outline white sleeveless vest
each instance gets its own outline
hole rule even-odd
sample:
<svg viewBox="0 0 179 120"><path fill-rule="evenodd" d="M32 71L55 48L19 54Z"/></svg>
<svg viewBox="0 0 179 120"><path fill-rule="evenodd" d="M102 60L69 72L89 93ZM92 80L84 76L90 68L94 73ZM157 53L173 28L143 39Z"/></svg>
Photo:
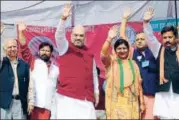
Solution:
<svg viewBox="0 0 179 120"><path fill-rule="evenodd" d="M49 68L49 72L48 74L48 69L47 65L44 61L40 59L36 59L34 63L34 68L31 73L31 78L33 81L34 85L33 87L35 96L34 105L35 106L42 108L45 108L49 110L51 109L51 106L52 100L56 91L57 78L58 78L59 73L59 69L56 65L52 64L51 64Z"/></svg>

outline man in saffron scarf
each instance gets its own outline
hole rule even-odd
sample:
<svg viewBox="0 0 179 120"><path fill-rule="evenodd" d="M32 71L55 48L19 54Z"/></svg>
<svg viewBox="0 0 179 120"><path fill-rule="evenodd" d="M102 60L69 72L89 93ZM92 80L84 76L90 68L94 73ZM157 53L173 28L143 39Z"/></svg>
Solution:
<svg viewBox="0 0 179 120"><path fill-rule="evenodd" d="M105 67L106 77L107 82L106 89L106 100L105 98L106 106L106 111L107 119L139 119L140 117L140 112L144 112L145 108L144 100L143 95L143 91L141 85L142 80L141 78L139 69L137 65L130 57L130 51L131 49L128 42L126 40L122 39L117 39L117 40L114 45L113 52L111 55L109 52L112 40L116 37L117 33L117 27L113 26L108 32L108 36L105 42L102 47L101 54L101 59ZM140 107L139 109L139 105L140 103Z"/></svg>
<svg viewBox="0 0 179 120"><path fill-rule="evenodd" d="M149 22L152 18L154 14L154 9L151 8L144 16L144 31L146 35L149 48L150 48L154 55L158 60L160 80L160 83L158 87L158 91L155 96L155 98L153 114L157 116L162 119L179 119L179 113L177 109L179 108L179 45L177 42L178 33L176 28L173 26L165 26L161 31L162 39L163 37L162 43L159 42L153 34L153 31L151 26Z"/></svg>

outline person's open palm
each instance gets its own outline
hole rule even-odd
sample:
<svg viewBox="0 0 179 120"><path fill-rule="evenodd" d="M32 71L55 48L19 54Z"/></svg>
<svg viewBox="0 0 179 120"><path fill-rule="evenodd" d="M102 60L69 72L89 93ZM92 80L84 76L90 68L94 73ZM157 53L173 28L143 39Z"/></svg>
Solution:
<svg viewBox="0 0 179 120"><path fill-rule="evenodd" d="M111 27L108 33L108 37L112 39L114 39L117 35L117 30L118 30L117 26L112 26L114 27Z"/></svg>
<svg viewBox="0 0 179 120"><path fill-rule="evenodd" d="M130 8L126 8L124 11L123 16L123 18L128 19L130 17L131 13L131 9Z"/></svg>
<svg viewBox="0 0 179 120"><path fill-rule="evenodd" d="M154 9L152 8L148 8L146 12L144 14L143 20L147 22L151 20L154 14Z"/></svg>
<svg viewBox="0 0 179 120"><path fill-rule="evenodd" d="M71 14L71 12L72 4L70 3L67 4L66 3L63 9L63 14L62 12L64 18L65 16L66 18L70 16Z"/></svg>
<svg viewBox="0 0 179 120"><path fill-rule="evenodd" d="M18 30L21 31L25 30L26 29L26 25L22 22L18 22L17 25L18 23Z"/></svg>

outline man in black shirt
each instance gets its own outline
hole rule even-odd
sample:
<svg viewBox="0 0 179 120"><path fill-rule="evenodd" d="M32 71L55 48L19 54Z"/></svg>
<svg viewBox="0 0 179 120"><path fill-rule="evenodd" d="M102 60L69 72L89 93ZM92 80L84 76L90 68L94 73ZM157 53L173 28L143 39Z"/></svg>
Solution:
<svg viewBox="0 0 179 120"><path fill-rule="evenodd" d="M179 107L179 45L177 41L178 34L177 29L173 26L166 26L162 29L161 34L163 39L162 40L162 44L159 42L153 34L152 28L150 24L149 23L153 16L153 14L154 10L151 8L148 13L145 13L144 18L145 18L144 23L144 31L146 35L147 39L148 45L155 57L158 61L160 81L160 83L158 87L158 91L155 96L155 100L153 114L163 119L165 118L172 119L179 119L179 115L177 110Z"/></svg>

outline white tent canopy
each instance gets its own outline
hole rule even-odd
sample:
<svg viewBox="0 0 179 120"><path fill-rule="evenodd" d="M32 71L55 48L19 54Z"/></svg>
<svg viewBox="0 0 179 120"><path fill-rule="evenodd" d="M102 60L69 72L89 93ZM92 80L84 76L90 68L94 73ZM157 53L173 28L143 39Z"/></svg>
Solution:
<svg viewBox="0 0 179 120"><path fill-rule="evenodd" d="M78 24L85 25L89 25L106 24L120 22L122 17L122 11L126 8L130 7L132 10L132 16L130 20L131 21L141 21L144 11L149 7L153 7L155 10L155 15L153 19L155 20L160 19L175 18L175 11L174 2L176 1L72 1L72 3L74 7L74 25ZM2 42L8 38L17 38L16 24L18 21L22 21L26 24L28 25L47 26L51 26L55 27L58 24L62 10L63 6L65 3L69 3L71 1L1 1L1 22L5 23L6 28L1 36L1 52L2 50ZM71 26L72 21L70 17L66 22L66 26ZM177 4L178 10L178 17L179 15L179 4ZM7 25L9 24L14 24L12 25Z"/></svg>
<svg viewBox="0 0 179 120"><path fill-rule="evenodd" d="M133 14L130 20L131 21L138 21L142 20L143 13L147 8L151 6L155 9L155 14L154 19L158 19L175 18L175 12L174 1L73 1L72 3L75 7L74 12L75 10L75 16L74 23L76 24L89 25L102 24L118 22L121 20L121 17L123 9L129 7L132 9ZM52 26L56 26L59 20L61 13L62 8L65 3L69 3L71 1L1 1L1 20L6 23L13 24L14 24L18 21L23 21L27 24L33 25ZM71 20L69 19L67 24L69 25L71 24ZM177 6L179 7L179 3ZM179 17L179 13L178 11L178 15Z"/></svg>

